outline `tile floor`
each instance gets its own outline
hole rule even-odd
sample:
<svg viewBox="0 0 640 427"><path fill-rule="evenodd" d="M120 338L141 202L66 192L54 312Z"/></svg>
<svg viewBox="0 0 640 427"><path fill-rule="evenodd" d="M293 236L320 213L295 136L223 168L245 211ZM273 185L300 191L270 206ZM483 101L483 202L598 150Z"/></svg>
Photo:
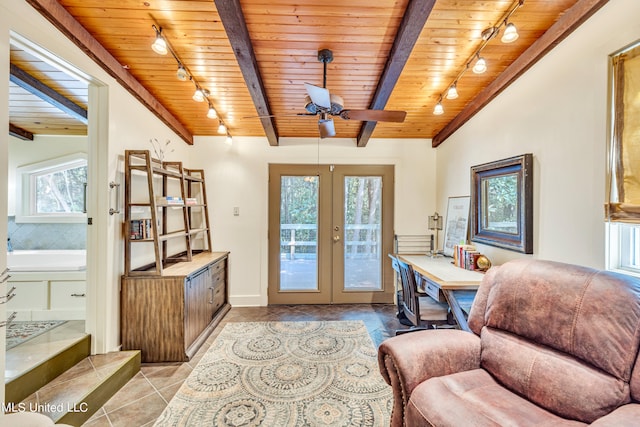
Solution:
<svg viewBox="0 0 640 427"><path fill-rule="evenodd" d="M204 355L210 345L227 322L275 321L352 320L363 320L375 344L379 345L383 340L395 334L395 330L403 327L395 317L395 305L350 305L297 305L239 308L232 308L192 360L185 363L159 364L143 364L139 373L135 376L90 419L83 426L99 427L103 426L116 427L135 427L152 426L157 418L180 387L182 383Z"/></svg>

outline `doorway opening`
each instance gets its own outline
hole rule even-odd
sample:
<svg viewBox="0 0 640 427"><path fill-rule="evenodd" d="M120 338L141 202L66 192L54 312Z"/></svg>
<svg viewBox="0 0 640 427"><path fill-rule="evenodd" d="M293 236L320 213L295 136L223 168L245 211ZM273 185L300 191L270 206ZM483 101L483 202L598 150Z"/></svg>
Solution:
<svg viewBox="0 0 640 427"><path fill-rule="evenodd" d="M23 342L18 341L5 355L5 380L16 377L59 351L52 342L77 339L94 330L96 312L90 308L95 294L94 270L91 261L94 228L88 227L98 199L96 189L98 133L96 119L98 110L95 95L98 82L72 65L13 31L10 38L9 126L11 135L7 149L8 167L4 180L8 188L7 214L8 218L8 236L12 241L7 247L7 262L11 275L6 290L14 288L15 297L5 305L7 317L21 323L18 335L24 336L23 330L34 331L33 337ZM37 358L21 356L34 352L27 347L40 341L51 342L49 352L41 352ZM43 259L50 263L49 270L45 269Z"/></svg>
<svg viewBox="0 0 640 427"><path fill-rule="evenodd" d="M386 255L392 251L393 239L393 183L394 169L393 165L299 165L271 164L270 168L269 191L269 283L268 290L269 304L392 303L393 299L392 271Z"/></svg>

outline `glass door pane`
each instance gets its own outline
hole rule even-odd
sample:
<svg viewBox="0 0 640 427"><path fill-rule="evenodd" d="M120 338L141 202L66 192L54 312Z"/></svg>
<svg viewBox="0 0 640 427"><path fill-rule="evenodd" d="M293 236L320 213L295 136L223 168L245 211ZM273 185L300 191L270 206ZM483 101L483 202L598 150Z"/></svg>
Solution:
<svg viewBox="0 0 640 427"><path fill-rule="evenodd" d="M281 176L280 213L280 278L279 282L281 291L309 291L318 290L318 231L319 209L319 176Z"/></svg>
<svg viewBox="0 0 640 427"><path fill-rule="evenodd" d="M344 290L382 290L382 199L381 195L382 183L382 176L346 176L344 182Z"/></svg>

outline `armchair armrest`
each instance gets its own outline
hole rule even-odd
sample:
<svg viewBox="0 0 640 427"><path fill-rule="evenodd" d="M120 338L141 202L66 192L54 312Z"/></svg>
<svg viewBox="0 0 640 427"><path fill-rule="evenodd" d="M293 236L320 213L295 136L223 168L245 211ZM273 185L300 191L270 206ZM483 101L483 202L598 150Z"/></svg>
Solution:
<svg viewBox="0 0 640 427"><path fill-rule="evenodd" d="M380 345L378 352L378 362L380 371L385 381L392 386L394 397L394 405L391 420L391 426L402 426L402 421L406 405L412 392L417 385L430 378L468 370L480 368L480 338L475 334L459 330L443 330L420 331L389 338Z"/></svg>

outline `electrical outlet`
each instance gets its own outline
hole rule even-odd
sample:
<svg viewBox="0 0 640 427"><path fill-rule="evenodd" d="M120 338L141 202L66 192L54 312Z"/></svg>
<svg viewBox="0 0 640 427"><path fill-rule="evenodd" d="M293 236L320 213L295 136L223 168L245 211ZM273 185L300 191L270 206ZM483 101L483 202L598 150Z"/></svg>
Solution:
<svg viewBox="0 0 640 427"><path fill-rule="evenodd" d="M233 215L235 216L239 216L240 214L239 207L234 207L233 210Z"/></svg>

